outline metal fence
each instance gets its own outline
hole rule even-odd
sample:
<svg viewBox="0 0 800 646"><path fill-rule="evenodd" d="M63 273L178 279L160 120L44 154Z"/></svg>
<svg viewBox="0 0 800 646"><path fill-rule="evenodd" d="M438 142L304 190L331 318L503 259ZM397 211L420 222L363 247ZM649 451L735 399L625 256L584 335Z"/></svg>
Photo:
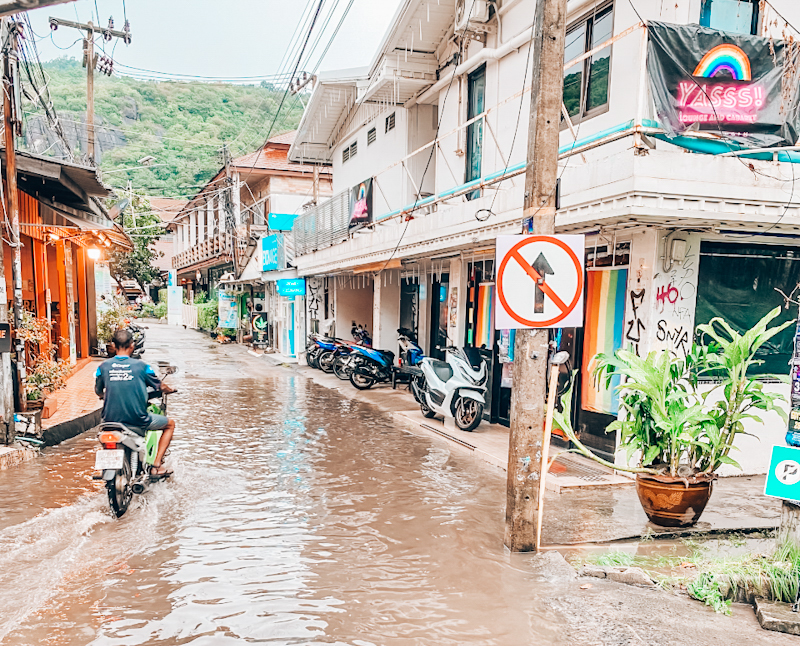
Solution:
<svg viewBox="0 0 800 646"><path fill-rule="evenodd" d="M298 217L293 225L295 255L300 256L343 242L349 237L350 190L345 190L335 195L329 200L309 210Z"/></svg>

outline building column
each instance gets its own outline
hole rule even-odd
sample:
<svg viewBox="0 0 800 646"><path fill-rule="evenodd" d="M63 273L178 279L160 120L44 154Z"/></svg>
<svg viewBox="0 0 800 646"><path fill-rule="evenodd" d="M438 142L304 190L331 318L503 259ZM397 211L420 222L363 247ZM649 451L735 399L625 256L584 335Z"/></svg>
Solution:
<svg viewBox="0 0 800 646"><path fill-rule="evenodd" d="M34 274L36 313L37 317L46 317L46 292L45 267L46 265L44 256L45 246L44 242L34 238L32 241L32 249Z"/></svg>
<svg viewBox="0 0 800 646"><path fill-rule="evenodd" d="M182 241L182 251L186 251L190 248L189 229L189 223L187 217L181 224L182 233L181 237Z"/></svg>
<svg viewBox="0 0 800 646"><path fill-rule="evenodd" d="M206 220L207 230L207 236L210 240L214 235L214 222L212 200L208 199L204 206L204 211Z"/></svg>
<svg viewBox="0 0 800 646"><path fill-rule="evenodd" d="M458 257L450 260L448 301L447 312L448 319L446 325L448 339L447 343L456 347L462 347L464 343L465 323L465 309L467 285L467 272L464 266L464 261Z"/></svg>
<svg viewBox="0 0 800 646"><path fill-rule="evenodd" d="M206 238L206 230L205 221L206 223L205 210L198 207L197 211L198 233L198 243L203 242Z"/></svg>
<svg viewBox="0 0 800 646"><path fill-rule="evenodd" d="M70 338L70 316L69 316L71 305L68 301L68 285L66 267L67 261L66 257L67 253L66 244L62 239L55 244L56 252L56 265L57 269L59 298L58 297L59 309L59 326L57 330L58 336L68 342ZM70 355L70 350L69 343L65 344L58 344L58 353L60 358L65 359L69 359Z"/></svg>
<svg viewBox="0 0 800 646"><path fill-rule="evenodd" d="M391 351L397 353L397 330L399 326L400 314L400 298L401 294L400 277L400 270L385 270L375 276L373 284L373 328L372 333L373 347Z"/></svg>
<svg viewBox="0 0 800 646"><path fill-rule="evenodd" d="M194 210L189 213L189 246L193 247L197 244L198 240L197 235L197 211Z"/></svg>
<svg viewBox="0 0 800 646"><path fill-rule="evenodd" d="M88 301L88 293L87 286L88 284L86 266L87 257L85 248L78 245L77 252L77 285L78 317L80 335L77 346L79 358L86 358L90 356L88 310L93 304Z"/></svg>

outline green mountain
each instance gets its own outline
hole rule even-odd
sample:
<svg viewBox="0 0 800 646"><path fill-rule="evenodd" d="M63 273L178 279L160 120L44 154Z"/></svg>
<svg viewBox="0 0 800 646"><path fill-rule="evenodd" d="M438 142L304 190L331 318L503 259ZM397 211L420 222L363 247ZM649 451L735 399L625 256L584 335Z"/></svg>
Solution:
<svg viewBox="0 0 800 646"><path fill-rule="evenodd" d="M96 144L99 148L98 159L105 183L123 188L130 179L135 189L151 195L174 197L192 194L215 174L222 164L222 148L225 143L234 157L257 150L263 143L283 94L283 89L266 85L236 85L217 83L137 80L126 76L106 76L95 73ZM86 153L86 74L79 60L64 58L43 64L48 89L64 135L77 160ZM59 157L65 156L65 146L44 116L44 110L33 101L35 93L23 73L25 123L21 147L32 152ZM296 128L304 108L296 96L288 95L272 135ZM127 167L139 166L139 160L148 156L154 157L150 167L123 171Z"/></svg>

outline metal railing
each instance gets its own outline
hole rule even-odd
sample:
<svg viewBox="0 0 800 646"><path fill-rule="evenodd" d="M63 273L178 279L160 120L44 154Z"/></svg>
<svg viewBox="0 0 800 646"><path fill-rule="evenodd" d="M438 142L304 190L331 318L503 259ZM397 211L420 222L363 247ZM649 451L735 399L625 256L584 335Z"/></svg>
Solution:
<svg viewBox="0 0 800 646"><path fill-rule="evenodd" d="M303 213L296 219L293 227L295 255L301 256L342 242L349 238L350 194L350 190L345 190L335 195L327 201Z"/></svg>
<svg viewBox="0 0 800 646"><path fill-rule="evenodd" d="M181 269L187 267L222 256L233 257L235 237L229 233L221 233L202 241L190 248L174 256L172 260L172 266L176 269Z"/></svg>

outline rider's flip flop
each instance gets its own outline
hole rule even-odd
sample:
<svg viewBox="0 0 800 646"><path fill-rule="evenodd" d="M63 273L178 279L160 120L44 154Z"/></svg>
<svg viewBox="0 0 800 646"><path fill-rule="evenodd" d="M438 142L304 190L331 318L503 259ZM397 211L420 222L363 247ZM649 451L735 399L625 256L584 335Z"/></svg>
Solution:
<svg viewBox="0 0 800 646"><path fill-rule="evenodd" d="M157 480L166 479L174 473L173 470L167 469L159 473L158 470L163 467L157 467L153 466L150 470L149 476L151 480ZM153 472L155 469L156 473Z"/></svg>

